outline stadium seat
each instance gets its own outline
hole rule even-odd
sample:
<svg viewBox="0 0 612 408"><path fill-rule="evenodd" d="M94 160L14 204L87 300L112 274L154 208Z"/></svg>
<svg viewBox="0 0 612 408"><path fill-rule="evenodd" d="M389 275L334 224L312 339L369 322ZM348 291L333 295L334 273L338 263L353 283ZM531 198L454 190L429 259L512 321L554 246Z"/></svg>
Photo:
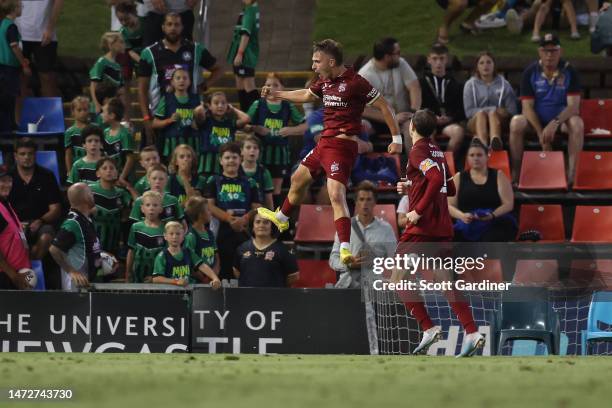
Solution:
<svg viewBox="0 0 612 408"><path fill-rule="evenodd" d="M499 331L499 338L497 346L497 354L501 355L502 349L505 343L510 340L535 340L543 342L547 347L549 354L559 354L560 336L560 328L559 317L548 301L546 288L539 288L512 287L509 291L503 292L501 308L497 315L497 327Z"/></svg>
<svg viewBox="0 0 612 408"><path fill-rule="evenodd" d="M517 260L513 279L513 283L518 284L540 286L546 286L558 283L559 279L559 269L557 260L552 259L546 260Z"/></svg>
<svg viewBox="0 0 612 408"><path fill-rule="evenodd" d="M37 282L35 288L34 286L33 290L38 291L44 291L46 287L45 282L44 273L42 263L40 260L31 260L31 266L34 271L37 278Z"/></svg>
<svg viewBox="0 0 612 408"><path fill-rule="evenodd" d="M599 324L600 322L609 327L612 326L612 292L608 291L599 291L594 293L590 304L587 322L587 328L582 333L581 343L582 355L588 355L589 343L591 341L603 341L612 342L612 331L600 329Z"/></svg>
<svg viewBox="0 0 612 408"><path fill-rule="evenodd" d="M571 262L568 278L570 286L584 288L599 290L612 290L612 259L576 259Z"/></svg>
<svg viewBox="0 0 612 408"><path fill-rule="evenodd" d="M386 221L390 224L394 231L397 239L399 237L398 232L397 219L396 208L394 204L377 204L374 209L374 215Z"/></svg>
<svg viewBox="0 0 612 408"><path fill-rule="evenodd" d="M61 182L59 174L59 167L56 152L54 151L36 151L36 163L41 166L53 172L59 185Z"/></svg>
<svg viewBox="0 0 612 408"><path fill-rule="evenodd" d="M299 279L292 283L291 287L296 288L324 288L327 283L336 284L336 273L329 266L327 260L316 260L298 259L297 261L299 272Z"/></svg>
<svg viewBox="0 0 612 408"><path fill-rule="evenodd" d="M523 155L519 181L519 190L567 190L567 183L563 152L559 151L526 151Z"/></svg>
<svg viewBox="0 0 612 408"><path fill-rule="evenodd" d="M519 234L529 230L538 230L542 236L541 242L561 242L565 241L565 229L562 209L561 205L537 205L525 204L521 206L519 220Z"/></svg>
<svg viewBox="0 0 612 408"><path fill-rule="evenodd" d="M509 161L509 157L507 151L503 150L504 151L491 151L489 155L489 159L488 166L501 171L511 180L511 175ZM464 169L469 170L468 162L466 159Z"/></svg>
<svg viewBox="0 0 612 408"><path fill-rule="evenodd" d="M612 190L612 164L612 152L581 151L577 161L575 182L573 188L578 191L601 190Z"/></svg>
<svg viewBox="0 0 612 408"><path fill-rule="evenodd" d="M594 130L598 129L607 130L608 132L612 132L612 99L585 99L581 101L581 110L580 114L584 122L584 130L585 136L590 137L608 138L612 137L612 134L603 132L599 133Z"/></svg>
<svg viewBox="0 0 612 408"><path fill-rule="evenodd" d="M65 130L63 108L61 98L57 97L44 97L38 98L28 97L23 100L22 112L18 128L17 134L21 136L42 137L63 134ZM28 123L36 123L40 120L38 131L32 134L28 133Z"/></svg>
<svg viewBox="0 0 612 408"><path fill-rule="evenodd" d="M333 211L331 205L301 205L296 228L295 243L307 243L314 244L327 243L331 244L333 242L336 230L333 218Z"/></svg>
<svg viewBox="0 0 612 408"><path fill-rule="evenodd" d="M456 173L456 168L453 153L451 152L445 151L444 153L445 159L449 168L449 175L453 177Z"/></svg>
<svg viewBox="0 0 612 408"><path fill-rule="evenodd" d="M498 283L503 282L503 272L501 263L499 259L485 259L483 263L484 263L484 268L481 270L476 269L466 270L466 271L461 278L467 281L476 283L483 282L487 280Z"/></svg>
<svg viewBox="0 0 612 408"><path fill-rule="evenodd" d="M576 208L572 232L571 242L612 242L612 206L576 206Z"/></svg>

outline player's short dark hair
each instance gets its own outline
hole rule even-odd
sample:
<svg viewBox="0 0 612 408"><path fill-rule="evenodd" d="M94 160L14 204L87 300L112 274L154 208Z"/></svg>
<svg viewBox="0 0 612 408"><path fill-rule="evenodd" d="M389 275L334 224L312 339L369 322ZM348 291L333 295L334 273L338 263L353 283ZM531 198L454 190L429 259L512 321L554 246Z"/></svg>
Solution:
<svg viewBox="0 0 612 408"><path fill-rule="evenodd" d="M149 145L140 150L140 154L145 153L149 153L154 152L159 154L157 147L154 145Z"/></svg>
<svg viewBox="0 0 612 408"><path fill-rule="evenodd" d="M432 136L435 131L437 127L437 122L436 117L434 113L427 109L421 109L414 114L412 118L412 123L416 131L420 136L424 137L428 137Z"/></svg>
<svg viewBox="0 0 612 408"><path fill-rule="evenodd" d="M0 17L4 18L5 17L9 14L14 13L17 8L19 4L20 0L7 0L3 1L0 1Z"/></svg>
<svg viewBox="0 0 612 408"><path fill-rule="evenodd" d="M182 18L180 14L175 12L170 12L166 14L165 13L163 20L164 25L168 19L171 18L178 18L181 22L182 25Z"/></svg>
<svg viewBox="0 0 612 408"><path fill-rule="evenodd" d="M92 135L95 135L99 137L100 141L102 141L104 137L104 133L102 129L98 126L92 124L87 126L81 131L81 137L84 144L87 138L88 137Z"/></svg>
<svg viewBox="0 0 612 408"><path fill-rule="evenodd" d="M121 13L137 15L137 8L135 3L129 2L121 2L115 6L115 11Z"/></svg>
<svg viewBox="0 0 612 408"><path fill-rule="evenodd" d="M337 67L343 64L343 57L342 44L334 40L330 39L326 39L321 41L313 43L313 52L322 52L332 57L336 62Z"/></svg>
<svg viewBox="0 0 612 408"><path fill-rule="evenodd" d="M110 99L107 103L107 109L108 113L113 115L115 116L115 120L119 121L123 118L125 111L125 107L121 100L119 98L115 97Z"/></svg>
<svg viewBox="0 0 612 408"><path fill-rule="evenodd" d="M227 142L229 143L222 144L219 149L219 158L221 158L225 152L229 152L234 153L240 156L241 152L240 144L237 142Z"/></svg>
<svg viewBox="0 0 612 408"><path fill-rule="evenodd" d="M398 42L396 38L390 37L385 38L381 39L374 44L373 49L373 55L376 60L382 60L385 55L393 54L394 47Z"/></svg>
<svg viewBox="0 0 612 408"><path fill-rule="evenodd" d="M439 43L434 43L430 48L429 54L442 55L449 55L449 51L445 44Z"/></svg>
<svg viewBox="0 0 612 408"><path fill-rule="evenodd" d="M110 163L117 169L117 164L113 158L106 156L96 162L96 169L95 167L96 173L105 163L109 162Z"/></svg>
<svg viewBox="0 0 612 408"><path fill-rule="evenodd" d="M166 166L160 163L157 163L148 168L146 176L147 176L147 179L151 173L155 171L163 172L164 173L168 176L168 171Z"/></svg>
<svg viewBox="0 0 612 408"><path fill-rule="evenodd" d="M468 149L473 148L478 148L482 149L485 153L486 154L488 153L488 149L480 139L476 137L473 137L471 141Z"/></svg>
<svg viewBox="0 0 612 408"><path fill-rule="evenodd" d="M245 143L248 142L255 144L261 151L261 144L259 138L251 134L250 134L243 139L241 143L241 148L244 148Z"/></svg>
<svg viewBox="0 0 612 408"><path fill-rule="evenodd" d="M36 144L31 138L27 137L22 137L24 138L17 138L14 146L14 150L16 153L19 149L24 148L32 149L35 151L37 150L37 146Z"/></svg>
<svg viewBox="0 0 612 408"><path fill-rule="evenodd" d="M203 212L207 205L207 199L200 196L193 196L186 201L185 206L185 213L191 222L196 222L199 218L201 213Z"/></svg>
<svg viewBox="0 0 612 408"><path fill-rule="evenodd" d="M356 199L359 193L359 192L363 191L372 193L375 201L377 200L376 188L375 184L368 180L364 180L357 185L355 189L355 197Z"/></svg>

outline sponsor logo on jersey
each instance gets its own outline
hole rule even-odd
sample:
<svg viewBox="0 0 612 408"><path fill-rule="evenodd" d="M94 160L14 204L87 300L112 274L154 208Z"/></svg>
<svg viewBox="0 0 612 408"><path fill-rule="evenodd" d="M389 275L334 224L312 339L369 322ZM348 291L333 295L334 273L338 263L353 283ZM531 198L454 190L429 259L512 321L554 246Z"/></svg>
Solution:
<svg viewBox="0 0 612 408"><path fill-rule="evenodd" d="M243 258L250 258L251 256L251 251L247 251L243 254Z"/></svg>
<svg viewBox="0 0 612 408"><path fill-rule="evenodd" d="M335 162L333 162L330 167L331 176L339 172L340 170L340 168L339 163Z"/></svg>
<svg viewBox="0 0 612 408"><path fill-rule="evenodd" d="M346 82L345 84L344 82L340 84L338 90L340 92L345 92L346 88Z"/></svg>
<svg viewBox="0 0 612 408"><path fill-rule="evenodd" d="M434 167L438 167L437 163L431 159L429 158L427 158L420 163L419 166L420 171L424 174L429 170Z"/></svg>

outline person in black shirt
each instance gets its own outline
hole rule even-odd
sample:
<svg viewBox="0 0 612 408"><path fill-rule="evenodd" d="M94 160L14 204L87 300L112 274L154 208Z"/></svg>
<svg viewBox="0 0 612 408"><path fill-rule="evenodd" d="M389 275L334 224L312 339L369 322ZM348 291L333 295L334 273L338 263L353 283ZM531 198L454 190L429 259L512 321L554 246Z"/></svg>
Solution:
<svg viewBox="0 0 612 408"><path fill-rule="evenodd" d="M32 259L43 259L47 252L55 233L55 225L58 221L61 214L61 196L57 181L53 173L49 170L40 166L35 163L36 145L29 137L16 140L14 157L16 166L11 172L13 179L13 187L10 194L9 199L24 227L26 237L30 246Z"/></svg>
<svg viewBox="0 0 612 408"><path fill-rule="evenodd" d="M152 125L152 119L151 112L155 112L160 99L167 91L173 72L177 67L181 67L189 73L192 85L190 91L197 94L203 79L201 72L202 68L212 72L207 85L214 84L223 74L222 70L208 50L198 43L191 42L182 37L183 26L180 15L175 13L169 13L165 15L162 27L164 38L143 50L141 54L141 58L138 69L139 84L138 88L140 108L143 116L148 138L151 145Z"/></svg>
<svg viewBox="0 0 612 408"><path fill-rule="evenodd" d="M422 109L427 109L433 112L436 116L438 128L436 133L441 134L449 139L447 150L456 154L460 147L464 136L463 122L465 118L463 103L463 84L459 83L456 79L447 73L446 66L448 62L448 48L441 44L434 44L431 48L427 58L430 71L419 78L422 94Z"/></svg>
<svg viewBox="0 0 612 408"><path fill-rule="evenodd" d="M286 287L299 278L299 272L296 258L283 243L277 240L278 231L271 222L254 213L249 222L253 238L239 246L234 257L234 276L239 279L239 287Z"/></svg>

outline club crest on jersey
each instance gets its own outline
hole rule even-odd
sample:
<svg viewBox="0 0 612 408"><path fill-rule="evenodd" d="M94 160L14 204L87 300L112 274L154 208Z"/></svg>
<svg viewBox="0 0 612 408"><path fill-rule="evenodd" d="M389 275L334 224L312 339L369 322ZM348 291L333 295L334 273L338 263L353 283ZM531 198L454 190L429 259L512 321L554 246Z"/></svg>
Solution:
<svg viewBox="0 0 612 408"><path fill-rule="evenodd" d="M182 59L185 61L190 61L192 60L192 56L190 52L188 51L184 51L182 55Z"/></svg>
<svg viewBox="0 0 612 408"><path fill-rule="evenodd" d="M250 258L251 254L251 252L250 251L247 251L243 254L243 258Z"/></svg>
<svg viewBox="0 0 612 408"><path fill-rule="evenodd" d="M274 258L275 252L273 251L268 251L265 253L264 260L268 261L272 261Z"/></svg>
<svg viewBox="0 0 612 408"><path fill-rule="evenodd" d="M157 240L157 245L159 246L163 246L164 244L164 238L162 237L158 237Z"/></svg>
<svg viewBox="0 0 612 408"><path fill-rule="evenodd" d="M419 164L419 168L423 174L424 173L425 173L430 169L434 167L438 167L437 163L431 159L428 158L424 160Z"/></svg>
<svg viewBox="0 0 612 408"><path fill-rule="evenodd" d="M166 207L164 210L164 211L166 215L167 216L171 216L172 214L172 208L170 207Z"/></svg>
<svg viewBox="0 0 612 408"><path fill-rule="evenodd" d="M346 82L345 84L344 82L340 84L338 90L340 92L345 92L346 88Z"/></svg>
<svg viewBox="0 0 612 408"><path fill-rule="evenodd" d="M330 171L332 174L340 171L340 168L339 163L335 162L333 162L330 167Z"/></svg>

